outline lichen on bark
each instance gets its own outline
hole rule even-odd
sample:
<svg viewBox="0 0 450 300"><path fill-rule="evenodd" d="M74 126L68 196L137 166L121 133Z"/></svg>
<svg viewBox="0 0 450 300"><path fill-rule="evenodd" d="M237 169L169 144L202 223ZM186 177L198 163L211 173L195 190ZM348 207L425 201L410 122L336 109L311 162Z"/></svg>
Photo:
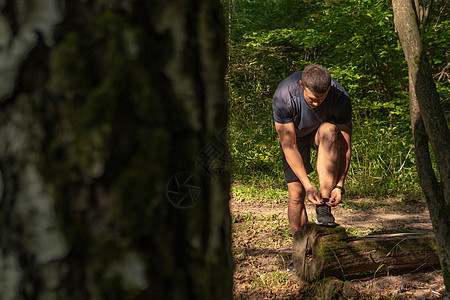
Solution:
<svg viewBox="0 0 450 300"><path fill-rule="evenodd" d="M54 0L34 0L29 2L13 1L9 9L4 8L6 3L2 3L3 10L4 15L0 15L0 32L2 32L0 46L0 101L4 100L12 95L16 85L16 79L19 68L29 53L35 46L40 37L50 47L53 43L53 35L56 25L61 21L62 17L58 1ZM9 16L15 20L14 24L10 23L5 15Z"/></svg>

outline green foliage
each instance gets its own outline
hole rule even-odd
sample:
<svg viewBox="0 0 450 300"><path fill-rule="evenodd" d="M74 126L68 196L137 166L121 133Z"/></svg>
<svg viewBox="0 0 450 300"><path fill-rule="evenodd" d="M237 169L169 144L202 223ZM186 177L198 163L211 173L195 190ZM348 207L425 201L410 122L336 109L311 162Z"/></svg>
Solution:
<svg viewBox="0 0 450 300"><path fill-rule="evenodd" d="M388 2L368 0L342 0L336 3L327 3L322 1L254 0L235 0L231 2L223 1L225 9L231 21L229 51L230 60L227 81L229 89L229 127L231 152L234 163L232 172L234 181L265 187L269 185L280 187L284 185L284 180L277 135L273 125L272 110L272 96L279 82L287 76L311 63L317 63L328 67L332 74L347 90L352 98L354 127L353 140L353 158L346 185L348 194L355 197L374 196L378 197L399 196L411 199L422 197L416 174L413 146L409 118L407 67L394 26L392 8ZM448 13L444 3L438 3L430 16L424 39L428 46L428 53L444 108L448 111L450 89L448 85L448 50L450 46ZM314 172L310 177L317 182L317 176Z"/></svg>
<svg viewBox="0 0 450 300"><path fill-rule="evenodd" d="M441 98L441 103L447 118L447 122L450 122L450 64L449 60L450 48L450 33L449 29L450 25L450 13L448 7L448 1L443 1L434 3L434 8L431 13L431 20L428 22L424 32L423 42L427 48L428 58L430 61L434 77L436 81L436 86Z"/></svg>
<svg viewBox="0 0 450 300"><path fill-rule="evenodd" d="M407 126L401 127L390 126L383 122L378 123L371 121L363 123L356 123L353 137L354 141L352 148L352 162L347 179L347 183L353 188L349 191L349 196L363 196L382 197L390 195L394 196L411 197L418 197L420 192L416 176L414 151L411 139L413 139Z"/></svg>

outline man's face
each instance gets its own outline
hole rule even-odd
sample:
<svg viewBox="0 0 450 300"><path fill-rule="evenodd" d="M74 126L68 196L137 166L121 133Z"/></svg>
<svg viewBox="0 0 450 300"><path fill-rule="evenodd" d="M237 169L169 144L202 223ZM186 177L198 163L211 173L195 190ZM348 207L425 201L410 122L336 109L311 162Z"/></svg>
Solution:
<svg viewBox="0 0 450 300"><path fill-rule="evenodd" d="M303 90L303 94L304 98L308 105L312 108L316 108L320 106L320 105L325 99L329 91L329 89L324 93L323 94L319 94L311 92L310 90L302 85Z"/></svg>

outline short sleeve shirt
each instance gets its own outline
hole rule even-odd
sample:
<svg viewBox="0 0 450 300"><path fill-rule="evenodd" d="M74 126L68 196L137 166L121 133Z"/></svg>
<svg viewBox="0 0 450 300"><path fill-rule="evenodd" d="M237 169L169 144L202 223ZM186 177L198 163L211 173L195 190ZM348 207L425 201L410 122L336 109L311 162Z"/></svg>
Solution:
<svg viewBox="0 0 450 300"><path fill-rule="evenodd" d="M283 124L294 123L296 130L296 136L302 137L314 132L322 123L327 122L338 124L344 124L351 121L352 111L351 103L349 95L345 89L335 80L331 78L331 87L324 101L316 108L311 108L304 99L302 88L299 81L302 76L302 70L294 73L281 82L274 94L273 99L273 115L275 122Z"/></svg>

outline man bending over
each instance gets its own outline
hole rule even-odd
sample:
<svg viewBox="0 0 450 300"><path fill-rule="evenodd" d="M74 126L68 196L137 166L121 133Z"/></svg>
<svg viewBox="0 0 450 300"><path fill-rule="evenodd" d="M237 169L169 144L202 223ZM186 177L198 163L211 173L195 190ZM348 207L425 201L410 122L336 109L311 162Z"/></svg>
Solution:
<svg viewBox="0 0 450 300"><path fill-rule="evenodd" d="M316 205L316 224L335 227L335 220L330 209L340 203L344 192L344 181L349 167L351 155L351 137L352 131L350 98L346 90L335 80L331 78L330 73L326 68L319 65L309 65L302 71L295 72L280 83L273 97L273 113L276 129L280 142L284 172L289 194L288 217L292 235L308 221L304 200L306 196L309 201ZM316 187L312 185L307 175L313 171L310 161L310 148L317 150L317 169L319 181L320 193Z"/></svg>

